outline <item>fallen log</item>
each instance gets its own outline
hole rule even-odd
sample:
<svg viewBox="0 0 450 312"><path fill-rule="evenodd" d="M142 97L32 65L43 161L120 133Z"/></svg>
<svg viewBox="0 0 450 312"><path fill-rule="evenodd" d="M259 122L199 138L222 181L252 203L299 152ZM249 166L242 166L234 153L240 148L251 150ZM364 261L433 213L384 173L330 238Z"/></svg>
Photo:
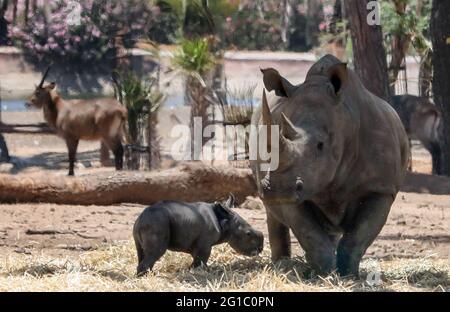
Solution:
<svg viewBox="0 0 450 312"><path fill-rule="evenodd" d="M13 134L51 134L55 135L56 131L55 130L44 123L34 124L6 124L0 123L0 132L2 133Z"/></svg>
<svg viewBox="0 0 450 312"><path fill-rule="evenodd" d="M45 173L32 175L19 174L15 175L0 174L0 202L8 203L31 202L40 202L73 205L108 205L122 203L134 203L148 205L161 200L174 200L191 202L198 201L214 201L226 198L229 193L233 193L240 201L244 200L247 196L256 194L255 182L249 169L238 169L228 166L221 166L213 167L198 163L188 163L171 169L152 172L133 172L127 171L92 174L76 177L69 177Z"/></svg>

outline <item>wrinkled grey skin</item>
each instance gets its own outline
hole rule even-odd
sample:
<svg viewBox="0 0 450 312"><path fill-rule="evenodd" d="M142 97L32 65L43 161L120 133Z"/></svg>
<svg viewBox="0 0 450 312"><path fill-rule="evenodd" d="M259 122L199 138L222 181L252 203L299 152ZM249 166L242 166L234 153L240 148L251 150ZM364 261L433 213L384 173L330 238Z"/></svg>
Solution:
<svg viewBox="0 0 450 312"><path fill-rule="evenodd" d="M226 203L184 203L172 201L162 201L145 209L136 221L133 230L133 234L137 250L138 260L137 275L141 276L153 268L154 263L168 250L190 253L193 258L192 267L206 265L210 255L212 246L224 243L228 243L236 252L248 256L255 256L263 250L263 234L253 228L235 212L231 210L234 204L234 197L230 196Z"/></svg>
<svg viewBox="0 0 450 312"><path fill-rule="evenodd" d="M333 56L327 55L311 67L303 84L294 87L274 69L262 70L267 91L275 91L276 96L268 103L264 92L262 110L255 111L252 124L261 125L273 124L280 125L279 168L271 172L260 172L261 161L252 161L251 165L266 209L270 244L274 261L291 255L289 229L293 232L305 252L306 260L320 274L328 274L336 269L342 275L358 276L360 260L386 222L391 206L402 183L407 167L409 152L407 136L399 118L394 110L389 104L372 94L364 87L355 73Z"/></svg>
<svg viewBox="0 0 450 312"><path fill-rule="evenodd" d="M406 94L402 95L393 96L391 100L392 105L398 114L406 130L409 139L419 140L432 156L433 174L441 175L441 160L442 154L440 142L443 138L443 127L442 114L438 107L437 107L426 98L422 97L418 97L413 95Z"/></svg>

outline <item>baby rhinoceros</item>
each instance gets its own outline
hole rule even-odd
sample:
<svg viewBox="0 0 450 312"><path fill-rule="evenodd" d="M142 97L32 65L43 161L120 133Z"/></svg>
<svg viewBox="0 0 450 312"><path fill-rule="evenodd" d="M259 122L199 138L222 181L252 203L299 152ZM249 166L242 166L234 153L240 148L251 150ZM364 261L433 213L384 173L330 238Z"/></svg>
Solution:
<svg viewBox="0 0 450 312"><path fill-rule="evenodd" d="M263 233L252 228L242 217L230 209L234 206L234 198L231 194L226 203L184 203L172 201L161 201L145 209L136 221L133 230L133 234L137 250L138 260L137 275L141 276L153 268L156 261L162 257L166 250L185 252L191 254L193 258L192 268L202 265L206 265L211 252L212 246L223 243L228 243L236 252L248 256L257 256L263 249Z"/></svg>

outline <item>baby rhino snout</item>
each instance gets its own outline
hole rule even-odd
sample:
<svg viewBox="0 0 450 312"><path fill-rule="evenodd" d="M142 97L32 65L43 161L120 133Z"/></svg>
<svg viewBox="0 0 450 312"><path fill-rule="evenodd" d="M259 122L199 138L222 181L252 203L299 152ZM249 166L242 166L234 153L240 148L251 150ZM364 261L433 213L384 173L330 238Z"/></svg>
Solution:
<svg viewBox="0 0 450 312"><path fill-rule="evenodd" d="M244 255L249 256L255 256L259 254L263 251L264 245L264 238L263 234L259 231L250 228L243 231L230 240L230 246L236 251Z"/></svg>

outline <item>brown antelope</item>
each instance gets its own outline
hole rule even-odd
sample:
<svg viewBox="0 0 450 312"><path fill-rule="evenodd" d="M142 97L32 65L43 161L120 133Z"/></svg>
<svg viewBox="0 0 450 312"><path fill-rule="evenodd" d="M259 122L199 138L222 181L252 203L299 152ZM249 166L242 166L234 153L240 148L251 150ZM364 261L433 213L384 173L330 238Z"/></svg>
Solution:
<svg viewBox="0 0 450 312"><path fill-rule="evenodd" d="M68 150L69 158L69 176L74 176L74 164L76 160L76 154L79 140L101 140L114 154L116 171L123 169L123 161L122 130L127 117L127 110L120 103L113 99L79 100L63 100L56 90L56 84L53 82L44 86L44 82L50 70L50 66L45 73L40 83L33 94L28 101L27 106L33 106L39 109L43 109L44 117L50 127L54 128L59 136L65 139Z"/></svg>
<svg viewBox="0 0 450 312"><path fill-rule="evenodd" d="M441 175L441 147L440 142L443 136L443 129L442 114L438 107L437 107L426 98L405 94L392 97L392 105L397 112L401 119L410 140L419 140L426 149L428 150L432 157L433 174Z"/></svg>

